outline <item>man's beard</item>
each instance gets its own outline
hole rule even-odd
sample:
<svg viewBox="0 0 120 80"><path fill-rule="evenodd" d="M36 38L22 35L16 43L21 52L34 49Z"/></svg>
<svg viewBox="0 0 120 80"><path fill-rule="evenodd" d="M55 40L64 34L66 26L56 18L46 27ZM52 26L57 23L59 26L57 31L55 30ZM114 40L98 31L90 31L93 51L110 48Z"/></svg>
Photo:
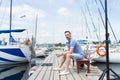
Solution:
<svg viewBox="0 0 120 80"><path fill-rule="evenodd" d="M70 38L65 38L68 40L70 40Z"/></svg>

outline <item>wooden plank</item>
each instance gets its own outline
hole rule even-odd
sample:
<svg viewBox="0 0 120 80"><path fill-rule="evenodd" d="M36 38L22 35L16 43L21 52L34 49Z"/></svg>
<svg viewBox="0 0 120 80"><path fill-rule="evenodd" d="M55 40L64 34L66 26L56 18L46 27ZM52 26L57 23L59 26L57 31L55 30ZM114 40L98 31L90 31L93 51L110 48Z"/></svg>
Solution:
<svg viewBox="0 0 120 80"><path fill-rule="evenodd" d="M43 80L50 80L51 73L53 66L48 66L47 71L46 69L46 74L44 76ZM53 63L54 59L54 57L52 57L50 62Z"/></svg>
<svg viewBox="0 0 120 80"><path fill-rule="evenodd" d="M60 75L60 80L67 80L67 76L65 75ZM60 72L62 72L61 70Z"/></svg>
<svg viewBox="0 0 120 80"><path fill-rule="evenodd" d="M69 68L69 73L70 74L66 75L66 80L74 80L74 78L70 69L73 69L73 66L71 61ZM65 64L65 66L66 66L66 65Z"/></svg>
<svg viewBox="0 0 120 80"><path fill-rule="evenodd" d="M69 68L69 72L71 73L71 77L74 77L69 79L78 80L78 79L81 80L81 77L78 75L76 65L75 63L73 67L73 62L71 58L71 62Z"/></svg>
<svg viewBox="0 0 120 80"><path fill-rule="evenodd" d="M54 80L54 74L52 73L54 73L52 69L50 75L51 73L50 78L49 80ZM53 70L53 67L52 68Z"/></svg>
<svg viewBox="0 0 120 80"><path fill-rule="evenodd" d="M49 80L54 80L54 73L53 69L55 58L53 60L53 65L51 69L51 72L50 75L51 73L50 78Z"/></svg>
<svg viewBox="0 0 120 80"><path fill-rule="evenodd" d="M67 80L75 80L73 76L71 71L69 69L70 74L68 75L67 76Z"/></svg>
<svg viewBox="0 0 120 80"><path fill-rule="evenodd" d="M47 67L45 65L42 70L41 70L39 74L35 80L43 80L43 77L46 71Z"/></svg>
<svg viewBox="0 0 120 80"><path fill-rule="evenodd" d="M77 74L77 69L70 68L71 73L73 76L74 80L79 80L77 79L82 80L78 73Z"/></svg>
<svg viewBox="0 0 120 80"><path fill-rule="evenodd" d="M54 79L52 80L60 80L59 71L53 71L54 73ZM55 59L54 62L54 67L58 67L59 63L58 60L58 56L57 58L54 54Z"/></svg>
<svg viewBox="0 0 120 80"><path fill-rule="evenodd" d="M80 77L81 75L82 80L98 80L100 76L100 73L98 68L94 66L91 65L90 69L90 73L87 73L87 76L85 72L81 72Z"/></svg>
<svg viewBox="0 0 120 80"><path fill-rule="evenodd" d="M59 75L60 78L60 80L67 80L67 76L66 75ZM57 57L57 61L58 65L59 65L61 61L61 57ZM61 73L60 72L64 71L64 69L64 63L62 67L63 69L63 70L59 71L59 74Z"/></svg>
<svg viewBox="0 0 120 80"><path fill-rule="evenodd" d="M43 68L40 72L36 79L37 80L44 80L45 73L46 73L48 66L43 66ZM52 55L50 55L47 61L43 62L46 63L50 63L51 59L52 59ZM49 65L49 67L50 67L50 66Z"/></svg>

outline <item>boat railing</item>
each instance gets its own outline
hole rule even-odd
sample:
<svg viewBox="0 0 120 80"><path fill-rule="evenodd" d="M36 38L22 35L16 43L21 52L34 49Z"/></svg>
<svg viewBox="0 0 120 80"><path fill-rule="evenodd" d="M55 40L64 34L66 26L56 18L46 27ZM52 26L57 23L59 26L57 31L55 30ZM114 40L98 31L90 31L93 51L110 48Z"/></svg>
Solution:
<svg viewBox="0 0 120 80"><path fill-rule="evenodd" d="M4 41L0 41L0 46L3 46L1 47L6 46L12 46L16 47L14 46L19 47L23 47L30 46L25 44L25 39L24 41L20 41L12 42L8 43Z"/></svg>

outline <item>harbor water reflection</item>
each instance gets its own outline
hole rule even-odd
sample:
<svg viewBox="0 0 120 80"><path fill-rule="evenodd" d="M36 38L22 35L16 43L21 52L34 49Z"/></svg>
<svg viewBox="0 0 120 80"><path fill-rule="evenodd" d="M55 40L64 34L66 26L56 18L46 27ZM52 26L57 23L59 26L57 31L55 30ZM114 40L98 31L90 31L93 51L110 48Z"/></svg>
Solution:
<svg viewBox="0 0 120 80"><path fill-rule="evenodd" d="M41 66L41 64L44 60L46 58L33 58L30 63L19 64L9 65L0 65L0 80L27 80L29 77L29 71L32 66L30 65L32 65L32 61L35 61L35 64L39 66L40 64Z"/></svg>
<svg viewBox="0 0 120 80"><path fill-rule="evenodd" d="M0 66L0 80L27 80L29 76L28 77L29 65L28 63L24 64L10 65Z"/></svg>
<svg viewBox="0 0 120 80"><path fill-rule="evenodd" d="M120 75L120 64L112 63L110 63L110 67L113 71L119 75ZM106 67L106 63L102 63L96 62L92 65L99 67L98 68L103 71ZM112 74L112 72L109 73Z"/></svg>

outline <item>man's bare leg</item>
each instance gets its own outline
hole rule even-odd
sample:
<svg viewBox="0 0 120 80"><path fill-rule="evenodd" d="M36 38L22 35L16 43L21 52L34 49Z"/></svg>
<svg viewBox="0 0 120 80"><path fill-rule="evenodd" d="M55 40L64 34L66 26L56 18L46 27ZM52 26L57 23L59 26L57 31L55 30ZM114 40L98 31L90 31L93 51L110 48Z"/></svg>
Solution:
<svg viewBox="0 0 120 80"><path fill-rule="evenodd" d="M62 57L61 61L59 65L59 68L61 68L64 63L66 59L66 54L59 53L55 55L58 57L62 56L60 57Z"/></svg>
<svg viewBox="0 0 120 80"><path fill-rule="evenodd" d="M66 59L66 55L63 55L61 61L59 65L59 68L61 68L64 63Z"/></svg>
<svg viewBox="0 0 120 80"><path fill-rule="evenodd" d="M72 53L71 55L70 53L66 55L66 64L65 71L67 72L69 68L70 62L72 57Z"/></svg>

